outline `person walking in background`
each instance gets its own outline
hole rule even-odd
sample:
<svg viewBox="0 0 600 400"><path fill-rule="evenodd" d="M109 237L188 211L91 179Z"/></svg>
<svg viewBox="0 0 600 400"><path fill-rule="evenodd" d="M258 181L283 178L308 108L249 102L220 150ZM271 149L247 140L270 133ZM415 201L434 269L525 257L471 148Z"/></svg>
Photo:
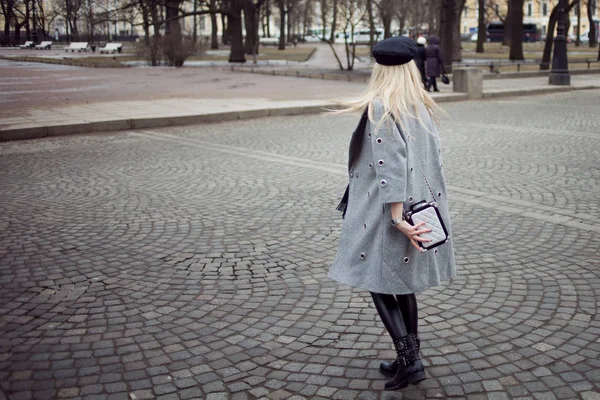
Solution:
<svg viewBox="0 0 600 400"><path fill-rule="evenodd" d="M424 88L426 88L428 79L427 79L425 67L426 54L426 50L425 45L427 41L425 37L422 36L417 39L417 51L414 60L419 70L423 84Z"/></svg>
<svg viewBox="0 0 600 400"><path fill-rule="evenodd" d="M397 357L393 362L381 362L380 371L393 379L385 383L386 390L398 390L427 378L419 354L417 293L437 285L456 274L455 261L452 243L446 187L442 172L436 114L443 112L423 88L419 71L413 59L418 49L414 41L408 37L396 36L382 41L373 47L373 55L376 61L366 92L358 101L342 103L344 108L335 113L362 112L362 117L350 140L349 159L349 184L342 200L338 206L344 217L338 252L328 274L329 278L370 292L376 309L395 346ZM446 222L449 239L438 247L426 251L418 245L431 240L423 236L432 231L424 222L411 225L404 217L406 211L422 201L437 201L442 220Z"/></svg>
<svg viewBox="0 0 600 400"><path fill-rule="evenodd" d="M426 86L427 91L431 91L432 87L434 92L439 92L436 80L444 70L443 58L442 57L441 50L439 46L439 38L436 36L430 36L428 39L428 45L426 49L426 71L428 79L427 88Z"/></svg>

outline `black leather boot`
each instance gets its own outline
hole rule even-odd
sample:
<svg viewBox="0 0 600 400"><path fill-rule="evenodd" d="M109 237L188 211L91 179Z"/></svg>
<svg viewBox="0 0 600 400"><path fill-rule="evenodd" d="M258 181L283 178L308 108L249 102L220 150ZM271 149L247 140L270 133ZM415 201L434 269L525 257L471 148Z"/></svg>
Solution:
<svg viewBox="0 0 600 400"><path fill-rule="evenodd" d="M427 378L426 377L420 357L419 351L420 347L420 342L415 334L410 334L393 342L396 349L397 357L396 362L398 367L393 379L385 384L385 390L399 390L407 387L409 383L416 384ZM394 366L392 362L390 366Z"/></svg>
<svg viewBox="0 0 600 400"><path fill-rule="evenodd" d="M386 376L391 377L395 376L396 373L398 368L398 364L397 360L395 360L391 362L386 361L382 361L380 364L380 372Z"/></svg>

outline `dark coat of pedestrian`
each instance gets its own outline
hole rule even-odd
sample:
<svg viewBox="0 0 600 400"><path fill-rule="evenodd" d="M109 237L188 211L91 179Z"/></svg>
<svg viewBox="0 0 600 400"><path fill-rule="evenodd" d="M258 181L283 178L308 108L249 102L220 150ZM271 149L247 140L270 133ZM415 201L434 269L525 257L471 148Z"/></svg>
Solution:
<svg viewBox="0 0 600 400"><path fill-rule="evenodd" d="M426 72L428 80L426 88L429 92L432 87L435 92L439 92L436 79L445 71L444 68L443 59L441 51L439 44L439 38L436 36L432 36L428 38L428 45L426 49Z"/></svg>
<svg viewBox="0 0 600 400"><path fill-rule="evenodd" d="M428 45L426 49L426 63L427 67L426 71L428 77L439 77L443 69L443 60L439 44L439 40L437 36L431 36L428 40Z"/></svg>
<svg viewBox="0 0 600 400"><path fill-rule="evenodd" d="M418 68L425 88L426 87L427 81L426 69L425 65L426 59L426 50L425 45L427 41L424 37L419 37L417 40L417 51L415 55L414 61Z"/></svg>

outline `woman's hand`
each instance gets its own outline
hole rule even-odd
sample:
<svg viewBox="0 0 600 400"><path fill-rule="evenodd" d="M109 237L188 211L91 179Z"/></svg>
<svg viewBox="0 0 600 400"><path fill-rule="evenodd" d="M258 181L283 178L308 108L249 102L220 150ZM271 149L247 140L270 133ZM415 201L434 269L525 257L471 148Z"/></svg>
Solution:
<svg viewBox="0 0 600 400"><path fill-rule="evenodd" d="M417 242L430 242L431 240L420 237L421 234L428 233L432 231L431 229L422 228L425 223L424 221L417 224L415 226L411 225L406 221L402 219L395 227L406 236L408 237L413 247L415 247L419 252L424 252L425 250L421 248Z"/></svg>

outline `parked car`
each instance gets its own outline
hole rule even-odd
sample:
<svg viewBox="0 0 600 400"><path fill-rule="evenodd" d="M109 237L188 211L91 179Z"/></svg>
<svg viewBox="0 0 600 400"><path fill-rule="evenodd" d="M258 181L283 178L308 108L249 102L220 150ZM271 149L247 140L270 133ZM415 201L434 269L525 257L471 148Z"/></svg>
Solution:
<svg viewBox="0 0 600 400"><path fill-rule="evenodd" d="M473 42L477 42L478 38L478 33L475 33L471 36L470 40ZM490 38L488 38L490 37L486 38L486 42L490 42Z"/></svg>

